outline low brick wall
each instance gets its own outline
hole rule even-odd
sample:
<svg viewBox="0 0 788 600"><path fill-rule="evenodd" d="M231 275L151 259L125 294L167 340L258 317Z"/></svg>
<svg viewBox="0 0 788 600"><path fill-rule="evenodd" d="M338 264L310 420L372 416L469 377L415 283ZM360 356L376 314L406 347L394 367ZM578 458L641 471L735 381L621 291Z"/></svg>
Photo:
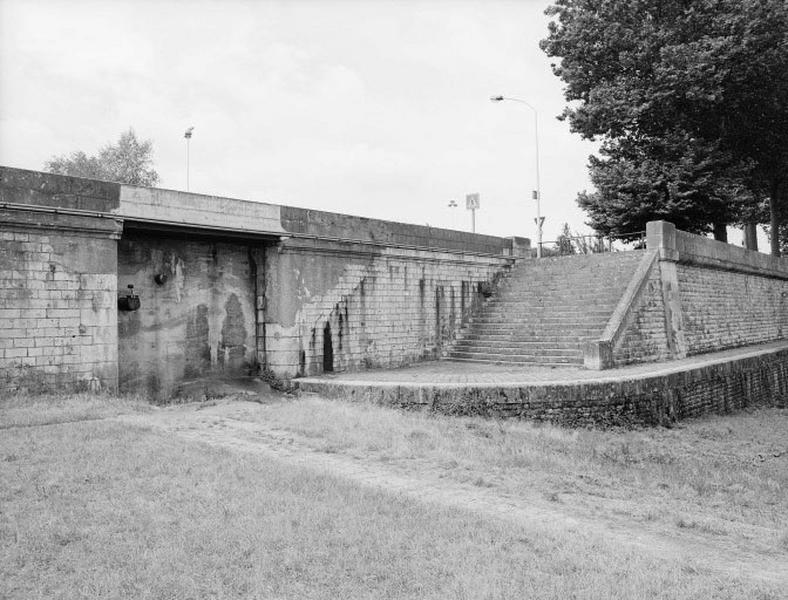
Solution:
<svg viewBox="0 0 788 600"><path fill-rule="evenodd" d="M726 413L749 406L788 406L788 348L784 346L752 353L735 359L711 360L700 366L681 369L674 368L638 377L629 377L624 373L612 380L572 383L542 384L455 384L429 385L390 383L368 383L322 380L299 381L301 391L316 393L328 398L368 402L407 409L426 410L452 415L478 415L500 418L522 418L572 426L595 425L668 425L680 420L709 413Z"/></svg>

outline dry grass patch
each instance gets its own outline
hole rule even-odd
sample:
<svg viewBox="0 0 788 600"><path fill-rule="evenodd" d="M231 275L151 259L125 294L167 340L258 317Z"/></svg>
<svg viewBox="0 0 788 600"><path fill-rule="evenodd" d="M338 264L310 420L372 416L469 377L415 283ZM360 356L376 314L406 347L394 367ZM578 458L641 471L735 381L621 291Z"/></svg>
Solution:
<svg viewBox="0 0 788 600"><path fill-rule="evenodd" d="M298 434L311 448L377 460L404 467L426 462L441 469L446 477L523 496L534 494L594 515L612 515L673 529L688 528L718 536L725 536L743 546L769 552L785 552L788 517L788 409L764 409L727 416L712 416L687 422L674 429L609 430L568 429L525 422L449 417L427 413L404 412L363 404L351 404L305 396L300 401L248 407L240 418L262 422Z"/></svg>
<svg viewBox="0 0 788 600"><path fill-rule="evenodd" d="M107 394L93 394L89 393L65 395L51 394L31 395L20 393L0 392L0 430L12 427L24 427L100 419L132 412L146 412L155 409L142 397L131 396L120 397Z"/></svg>
<svg viewBox="0 0 788 600"><path fill-rule="evenodd" d="M575 597L637 599L778 598L775 592L698 570L690 564L650 559L575 531L528 530L483 520L468 513L417 504L400 497L368 491L338 479L276 462L187 442L144 429L104 420L39 427L8 427L0 438L0 597L17 598L486 598L566 599ZM290 406L260 407L264 415L312 432L316 440L347 436L340 444L343 449L377 447L381 456L419 456L461 448L472 454L479 449L477 440L494 443L497 425L470 421L448 422L309 401ZM298 410L310 409L314 419L348 420L372 428L367 436L339 426L326 428L297 419ZM568 444L557 432L541 435L523 429L545 448ZM474 464L468 456L457 455L458 464ZM505 458L505 465L525 459ZM372 427L374 420L389 421Z"/></svg>

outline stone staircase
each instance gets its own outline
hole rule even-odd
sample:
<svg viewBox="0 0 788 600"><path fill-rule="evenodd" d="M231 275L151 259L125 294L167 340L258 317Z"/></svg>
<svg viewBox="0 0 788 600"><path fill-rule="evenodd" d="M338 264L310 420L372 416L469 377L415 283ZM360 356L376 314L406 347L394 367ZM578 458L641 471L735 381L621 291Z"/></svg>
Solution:
<svg viewBox="0 0 788 600"><path fill-rule="evenodd" d="M541 365L554 366L583 365L583 343L599 338L644 255L644 250L615 253L555 257L520 261L502 282L496 293L462 331L446 357L451 360L519 365Z"/></svg>

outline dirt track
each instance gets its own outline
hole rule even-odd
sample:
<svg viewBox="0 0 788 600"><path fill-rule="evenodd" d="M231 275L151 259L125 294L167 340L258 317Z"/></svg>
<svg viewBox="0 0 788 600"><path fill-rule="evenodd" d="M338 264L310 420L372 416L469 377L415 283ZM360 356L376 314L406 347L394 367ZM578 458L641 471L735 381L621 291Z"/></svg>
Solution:
<svg viewBox="0 0 788 600"><path fill-rule="evenodd" d="M374 461L364 461L348 456L315 451L292 432L271 428L262 423L242 419L251 405L247 402L222 402L212 406L189 405L164 409L152 413L120 416L114 419L132 425L154 428L190 441L225 448L236 452L256 454L336 476L366 487L406 497L415 501L470 511L479 515L507 521L530 530L548 527L597 536L657 557L678 558L697 570L714 571L757 581L788 587L788 566L783 559L734 547L721 539L684 530L670 534L621 518L600 518L580 513L565 505L548 502L537 493L526 498L512 496L493 489L458 483L444 478L439 466L417 460L407 468Z"/></svg>

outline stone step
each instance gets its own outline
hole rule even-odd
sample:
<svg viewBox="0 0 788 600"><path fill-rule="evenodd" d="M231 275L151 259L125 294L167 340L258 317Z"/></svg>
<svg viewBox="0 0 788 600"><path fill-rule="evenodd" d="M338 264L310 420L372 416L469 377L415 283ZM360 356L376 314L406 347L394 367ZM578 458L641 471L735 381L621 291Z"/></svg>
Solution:
<svg viewBox="0 0 788 600"><path fill-rule="evenodd" d="M586 315L581 312L555 315L548 312L543 314L537 314L533 313L529 314L485 314L472 320L472 324L489 324L493 325L502 324L509 324L514 325L521 324L526 325L575 323L581 320L585 323L597 323L606 324L609 319L609 315Z"/></svg>
<svg viewBox="0 0 788 600"><path fill-rule="evenodd" d="M615 290L626 287L627 281L613 281L607 280L605 286L596 288L589 285L585 285L581 282L565 287L553 287L545 289L541 289L536 285L530 283L518 286L499 288L497 297L527 300L538 298L580 298L584 299L609 298L615 295Z"/></svg>
<svg viewBox="0 0 788 600"><path fill-rule="evenodd" d="M525 288L521 290L501 289L487 301L488 304L501 300L505 300L522 303L527 302L532 302L538 299L549 299L554 300L569 301L573 299L579 301L599 301L612 302L619 289L626 287L622 284L608 283L607 287L602 290L575 289L558 291L529 289Z"/></svg>
<svg viewBox="0 0 788 600"><path fill-rule="evenodd" d="M565 345L579 347L589 341L599 339L601 333L597 332L580 335L562 335L553 333L541 336L520 334L507 336L494 336L490 335L478 336L474 338L460 338L455 343L489 344L522 343L530 342L536 345L547 345L553 347L560 347Z"/></svg>
<svg viewBox="0 0 788 600"><path fill-rule="evenodd" d="M509 361L498 361L491 359L475 359L447 356L442 360L449 360L453 362L458 362L478 364L484 364L507 365L514 368L523 367L532 367L536 366L543 367L577 367L582 366L582 363L551 362L548 360L537 362L526 362L516 363Z"/></svg>
<svg viewBox="0 0 788 600"><path fill-rule="evenodd" d="M536 298L530 301L515 299L503 298L489 303L485 307L485 312L493 312L497 310L503 310L541 312L549 311L557 314L570 313L574 313L581 311L585 314L591 313L600 315L612 313L618 302L599 302L592 299L584 301L562 302L560 304L552 305L546 302L541 298Z"/></svg>
<svg viewBox="0 0 788 600"><path fill-rule="evenodd" d="M603 332L604 327L596 326L586 326L575 324L568 324L562 328L557 326L541 328L530 327L494 326L488 324L484 326L480 325L469 329L467 333L478 336L504 335L528 338L556 336L564 338L568 336L575 335L581 336L590 335Z"/></svg>
<svg viewBox="0 0 788 600"><path fill-rule="evenodd" d="M500 364L507 364L511 363L518 364L583 364L582 356L578 357L558 356L545 354L537 355L526 355L506 354L484 353L458 352L451 351L448 356L453 359L459 359L470 360Z"/></svg>
<svg viewBox="0 0 788 600"><path fill-rule="evenodd" d="M454 347L455 349L472 347L479 348L484 346L506 348L510 349L514 351L521 350L528 352L537 352L543 350L578 350L583 344L584 340L551 340L547 341L528 339L494 339L485 338L481 339L463 339L458 341Z"/></svg>
<svg viewBox="0 0 788 600"><path fill-rule="evenodd" d="M583 357L582 349L576 347L572 348L557 348L546 345L540 348L534 348L514 347L507 344L498 345L486 344L476 344L468 345L458 344L450 351L453 353L484 354L508 355L517 356L540 356L545 355L559 357Z"/></svg>
<svg viewBox="0 0 788 600"><path fill-rule="evenodd" d="M562 257L520 262L501 280L493 296L482 305L459 334L450 354L451 358L502 364L583 364L582 347L585 341L599 339L643 256L642 252L605 255Z"/></svg>

